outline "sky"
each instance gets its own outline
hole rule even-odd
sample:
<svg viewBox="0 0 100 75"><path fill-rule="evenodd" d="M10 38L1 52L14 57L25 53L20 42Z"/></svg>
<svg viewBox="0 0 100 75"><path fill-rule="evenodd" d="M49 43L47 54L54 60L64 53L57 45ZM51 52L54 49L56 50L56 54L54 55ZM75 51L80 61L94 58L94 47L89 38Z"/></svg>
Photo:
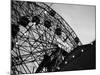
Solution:
<svg viewBox="0 0 100 75"><path fill-rule="evenodd" d="M73 4L75 5L71 4L64 4L60 3L62 4L58 3L60 4L56 3L54 3L51 5L51 9L52 7L58 14L64 18L64 19L70 26L75 32L76 34L79 38L82 43L85 44L91 43L94 39L95 41L95 25L96 27L95 20L95 9L96 11L95 6L89 5L77 5ZM49 2L48 5L50 5Z"/></svg>

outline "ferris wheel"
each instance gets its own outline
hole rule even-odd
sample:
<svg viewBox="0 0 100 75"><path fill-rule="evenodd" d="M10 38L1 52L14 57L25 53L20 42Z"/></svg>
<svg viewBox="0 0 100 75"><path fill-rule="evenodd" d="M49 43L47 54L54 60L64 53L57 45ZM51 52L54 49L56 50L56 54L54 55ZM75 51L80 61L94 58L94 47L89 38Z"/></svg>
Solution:
<svg viewBox="0 0 100 75"><path fill-rule="evenodd" d="M23 74L31 74L35 73L48 72L59 71L60 69L60 65L63 63L68 64L66 63L70 63L70 60L72 60L77 57L77 52L80 53L81 53L85 50L78 48L77 50L77 47L82 45L81 41L79 39L73 30L69 25L58 13L45 3L41 2L37 2L21 1L11 1L11 73L12 75Z"/></svg>

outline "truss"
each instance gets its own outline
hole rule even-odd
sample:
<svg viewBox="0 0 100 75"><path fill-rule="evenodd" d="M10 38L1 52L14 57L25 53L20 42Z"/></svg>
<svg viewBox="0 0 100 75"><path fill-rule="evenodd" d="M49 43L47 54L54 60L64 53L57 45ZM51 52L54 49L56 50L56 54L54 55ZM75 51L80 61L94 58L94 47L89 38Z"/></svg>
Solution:
<svg viewBox="0 0 100 75"><path fill-rule="evenodd" d="M74 51L76 47L82 45L82 44L79 39L75 33L65 20L57 13L54 10L44 3L40 2L36 2L20 1L11 1L11 22L12 32L11 43L11 73L12 75L23 74L28 74L44 72L51 72L55 71L60 70L60 64L65 62L65 61L69 62L69 60L74 58L73 54L70 52L74 52ZM80 52L80 49L79 50ZM74 54L75 56L75 53Z"/></svg>

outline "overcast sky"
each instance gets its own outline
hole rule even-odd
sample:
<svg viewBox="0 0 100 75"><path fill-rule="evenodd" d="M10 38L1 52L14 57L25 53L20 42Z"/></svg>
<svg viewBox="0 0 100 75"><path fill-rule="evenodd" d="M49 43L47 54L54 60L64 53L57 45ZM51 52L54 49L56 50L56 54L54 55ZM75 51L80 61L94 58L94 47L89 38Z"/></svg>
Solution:
<svg viewBox="0 0 100 75"><path fill-rule="evenodd" d="M95 38L95 25L96 27L95 22L95 6L82 5L78 5L66 4L56 4L54 3L51 7L65 19L65 22L66 20L75 32L83 44L86 44L92 42Z"/></svg>

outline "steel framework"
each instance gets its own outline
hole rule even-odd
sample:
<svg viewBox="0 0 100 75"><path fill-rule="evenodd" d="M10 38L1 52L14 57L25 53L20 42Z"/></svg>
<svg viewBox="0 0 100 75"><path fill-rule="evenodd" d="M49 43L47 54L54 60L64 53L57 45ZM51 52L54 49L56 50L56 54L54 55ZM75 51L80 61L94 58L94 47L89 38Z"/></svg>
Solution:
<svg viewBox="0 0 100 75"><path fill-rule="evenodd" d="M12 75L23 74L28 74L44 72L50 72L59 71L60 69L60 65L64 63L70 63L70 61L77 57L77 52L79 53L81 52L82 54L83 50L79 48L76 47L83 45L82 44L79 39L75 33L66 21L56 12L46 4L42 2L38 2L20 1L11 1L11 31L12 35L11 40L11 73Z"/></svg>

